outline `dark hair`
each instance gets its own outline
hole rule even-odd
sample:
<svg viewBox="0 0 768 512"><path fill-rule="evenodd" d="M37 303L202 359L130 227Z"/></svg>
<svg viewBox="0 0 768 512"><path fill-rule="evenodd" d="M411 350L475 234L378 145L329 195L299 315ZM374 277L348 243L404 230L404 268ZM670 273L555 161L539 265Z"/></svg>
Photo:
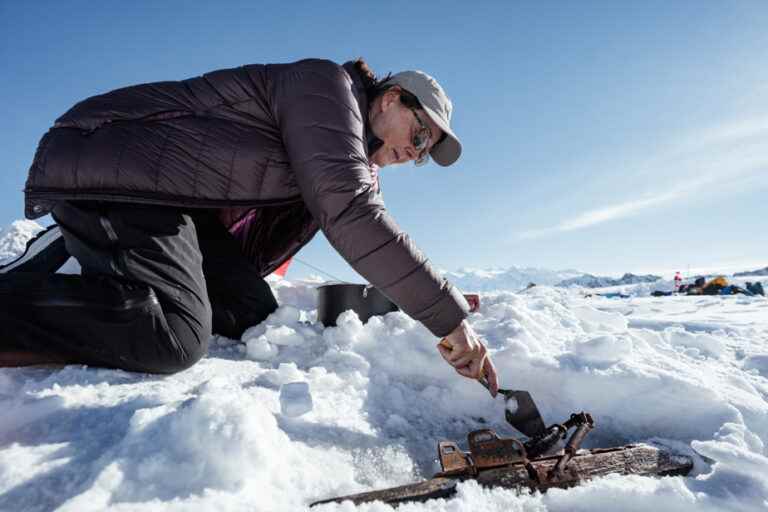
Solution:
<svg viewBox="0 0 768 512"><path fill-rule="evenodd" d="M391 73L386 75L384 78L378 78L363 58L359 58L354 61L354 66L362 81L369 101L371 101L383 91L381 91L382 85L388 81L391 76Z"/></svg>
<svg viewBox="0 0 768 512"><path fill-rule="evenodd" d="M378 78L366 62L362 58L358 58L354 63L355 68L362 80L369 104L385 92L397 84L390 84L391 72L382 78ZM422 109L421 105L418 99L408 91L402 90L400 96L400 101L407 107L411 108Z"/></svg>

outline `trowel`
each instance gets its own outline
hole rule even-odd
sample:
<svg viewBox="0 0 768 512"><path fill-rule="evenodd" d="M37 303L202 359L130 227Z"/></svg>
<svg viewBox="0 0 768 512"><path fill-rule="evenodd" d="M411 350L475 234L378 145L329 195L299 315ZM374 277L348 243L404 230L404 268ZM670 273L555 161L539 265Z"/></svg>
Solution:
<svg viewBox="0 0 768 512"><path fill-rule="evenodd" d="M508 423L523 434L529 437L535 437L545 433L546 429L543 419L529 392L524 390L512 390L499 388L498 392L505 400L505 417ZM490 387L485 374L477 381L490 391ZM452 346L446 339L440 340L440 345L450 350Z"/></svg>

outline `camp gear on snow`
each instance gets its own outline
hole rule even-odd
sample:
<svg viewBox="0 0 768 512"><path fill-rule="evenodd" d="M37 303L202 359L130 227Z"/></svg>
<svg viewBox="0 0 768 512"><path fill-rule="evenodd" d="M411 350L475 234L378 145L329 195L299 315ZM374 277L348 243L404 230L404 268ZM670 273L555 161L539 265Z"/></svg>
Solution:
<svg viewBox="0 0 768 512"><path fill-rule="evenodd" d="M454 163L460 157L462 148L459 140L450 127L450 123L453 107L452 103L442 88L434 78L421 71L404 71L391 76L386 83L399 86L414 95L419 101L423 110L440 128L444 134L443 138L433 146L429 154L440 166L448 166Z"/></svg>
<svg viewBox="0 0 768 512"><path fill-rule="evenodd" d="M455 494L458 482L471 479L486 487L501 487L522 490L537 490L543 492L551 488L565 488L574 486L593 478L613 473L628 475L686 475L693 469L693 461L691 457L644 444L639 444L610 448L580 450L581 442L594 426L591 415L584 412L572 415L564 424L549 427L553 433L545 440L530 439L523 443L519 439L499 437L492 429L475 430L467 435L469 451L464 453L455 442L442 441L437 444L441 470L433 478L422 482L381 490L326 499L312 503L311 506L332 502L350 501L355 504L378 501L394 505L409 501L423 501L436 498L447 498ZM566 436L571 428L575 428L561 453L546 456L547 449L542 449L542 442L550 447Z"/></svg>
<svg viewBox="0 0 768 512"><path fill-rule="evenodd" d="M765 292L763 286L761 282L756 282L754 283L750 282L746 282L745 285L747 290L755 295L759 295L764 296Z"/></svg>
<svg viewBox="0 0 768 512"><path fill-rule="evenodd" d="M379 290L371 285L355 284L330 284L317 287L318 311L318 319L325 327L335 326L338 316L345 311L350 310L354 311L363 323L367 322L369 318L400 310L397 306Z"/></svg>
<svg viewBox="0 0 768 512"><path fill-rule="evenodd" d="M153 373L171 373L189 367L205 354L212 331L238 339L245 328L262 321L278 307L268 285L241 252L236 242L212 211L197 210L187 213L176 208L108 203L60 202L53 211L65 241L67 251L80 261L83 275L16 273L0 274L0 351L23 350L35 353L53 352L64 357L67 362Z"/></svg>
<svg viewBox="0 0 768 512"><path fill-rule="evenodd" d="M525 435L531 437L540 435L545 431L545 427L542 417L529 392L521 390L498 389L498 394L505 398L505 417L508 423L516 429ZM482 375L478 380L484 387L490 391L490 387L485 375ZM438 343L445 348L452 349L451 343L447 339L443 339Z"/></svg>
<svg viewBox="0 0 768 512"><path fill-rule="evenodd" d="M704 286L713 285L723 287L728 285L728 282L724 276L718 276L710 281Z"/></svg>
<svg viewBox="0 0 768 512"><path fill-rule="evenodd" d="M630 295L625 294L618 292L610 292L606 293L598 293L593 295L606 298L621 298L623 299L630 298Z"/></svg>
<svg viewBox="0 0 768 512"><path fill-rule="evenodd" d="M741 294L749 296L753 296L756 295L752 292L746 289L736 285L730 285L726 288L730 289L728 294ZM724 288L725 289L721 290L721 294L727 294L722 292L726 289Z"/></svg>
<svg viewBox="0 0 768 512"><path fill-rule="evenodd" d="M702 293L706 295L718 295L722 289L728 286L727 280L723 276L719 276L707 282L702 288Z"/></svg>
<svg viewBox="0 0 768 512"><path fill-rule="evenodd" d="M215 71L188 80L159 82L122 88L83 100L61 116L40 141L25 188L27 218L40 218L61 200L90 200L196 208L237 209L223 217L236 221L248 214L255 216L241 239L244 253L265 277L310 241L319 228L349 264L414 319L421 322L437 337L447 336L468 315L468 306L458 290L447 282L391 218L375 186L369 166L366 88L352 61L342 66L327 60L309 59L289 64L250 65ZM418 98L427 113L448 135L430 151L437 162L445 166L458 158L461 145L449 129L450 102L436 82L421 72L394 75L393 80Z"/></svg>

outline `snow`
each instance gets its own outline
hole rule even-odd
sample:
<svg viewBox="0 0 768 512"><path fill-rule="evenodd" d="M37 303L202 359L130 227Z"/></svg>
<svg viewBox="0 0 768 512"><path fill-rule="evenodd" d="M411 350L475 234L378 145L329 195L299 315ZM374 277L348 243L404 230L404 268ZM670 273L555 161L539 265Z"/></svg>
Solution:
<svg viewBox="0 0 768 512"><path fill-rule="evenodd" d="M280 397L281 413L286 416L293 417L300 416L312 410L313 406L312 397L310 391L309 384L305 382L292 382L281 385L280 392Z"/></svg>
<svg viewBox="0 0 768 512"><path fill-rule="evenodd" d="M505 400L505 408L510 414L514 414L518 411L519 407L519 404L517 400L514 396L512 396L506 399Z"/></svg>
<svg viewBox="0 0 768 512"><path fill-rule="evenodd" d="M21 254L25 248L26 242L43 229L38 223L30 220L16 220L9 227L0 231L0 264Z"/></svg>
<svg viewBox="0 0 768 512"><path fill-rule="evenodd" d="M239 341L215 336L208 356L187 371L167 377L75 366L0 369L0 510L127 511L162 510L234 510L283 511L304 510L313 500L412 482L433 475L437 440L464 441L468 430L491 427L503 435L512 434L504 419L505 406L477 384L459 376L438 355L435 338L419 324L398 311L362 324L352 311L340 315L337 327L323 328L316 320L316 282L270 281L281 307L262 324L250 328ZM529 390L548 424L565 420L572 412L589 411L598 424L585 442L585 448L647 441L694 457L695 469L688 477L653 478L611 475L568 490L553 489L544 494L482 488L472 481L460 484L455 498L400 505L397 511L601 511L605 510L732 511L766 510L768 496L768 299L742 296L585 297L581 290L538 286L525 292L501 291L481 294L481 308L468 319L488 344L504 387ZM319 506L317 511L394 511L380 502L358 506L348 503Z"/></svg>

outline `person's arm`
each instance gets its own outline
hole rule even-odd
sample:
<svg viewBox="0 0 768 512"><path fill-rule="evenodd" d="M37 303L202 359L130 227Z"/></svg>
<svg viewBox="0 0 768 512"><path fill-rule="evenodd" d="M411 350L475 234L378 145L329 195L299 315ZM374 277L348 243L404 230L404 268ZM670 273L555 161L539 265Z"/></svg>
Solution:
<svg viewBox="0 0 768 512"><path fill-rule="evenodd" d="M328 61L306 61L273 77L271 104L298 184L305 203L331 244L353 268L392 300L407 314L424 325L436 336L450 340L453 349L439 349L445 360L463 376L476 379L486 374L493 396L498 388L496 373L485 347L465 320L470 307L461 293L439 274L387 212L370 171L364 145L364 121L351 87L352 83L343 68Z"/></svg>
<svg viewBox="0 0 768 512"><path fill-rule="evenodd" d="M296 179L305 203L329 241L353 268L396 303L408 315L421 322L436 336L443 337L454 331L468 314L469 306L459 291L438 274L424 255L398 226L375 191L364 147L364 121L353 92L351 79L339 65L325 61L306 61L275 72L272 78L271 103Z"/></svg>

